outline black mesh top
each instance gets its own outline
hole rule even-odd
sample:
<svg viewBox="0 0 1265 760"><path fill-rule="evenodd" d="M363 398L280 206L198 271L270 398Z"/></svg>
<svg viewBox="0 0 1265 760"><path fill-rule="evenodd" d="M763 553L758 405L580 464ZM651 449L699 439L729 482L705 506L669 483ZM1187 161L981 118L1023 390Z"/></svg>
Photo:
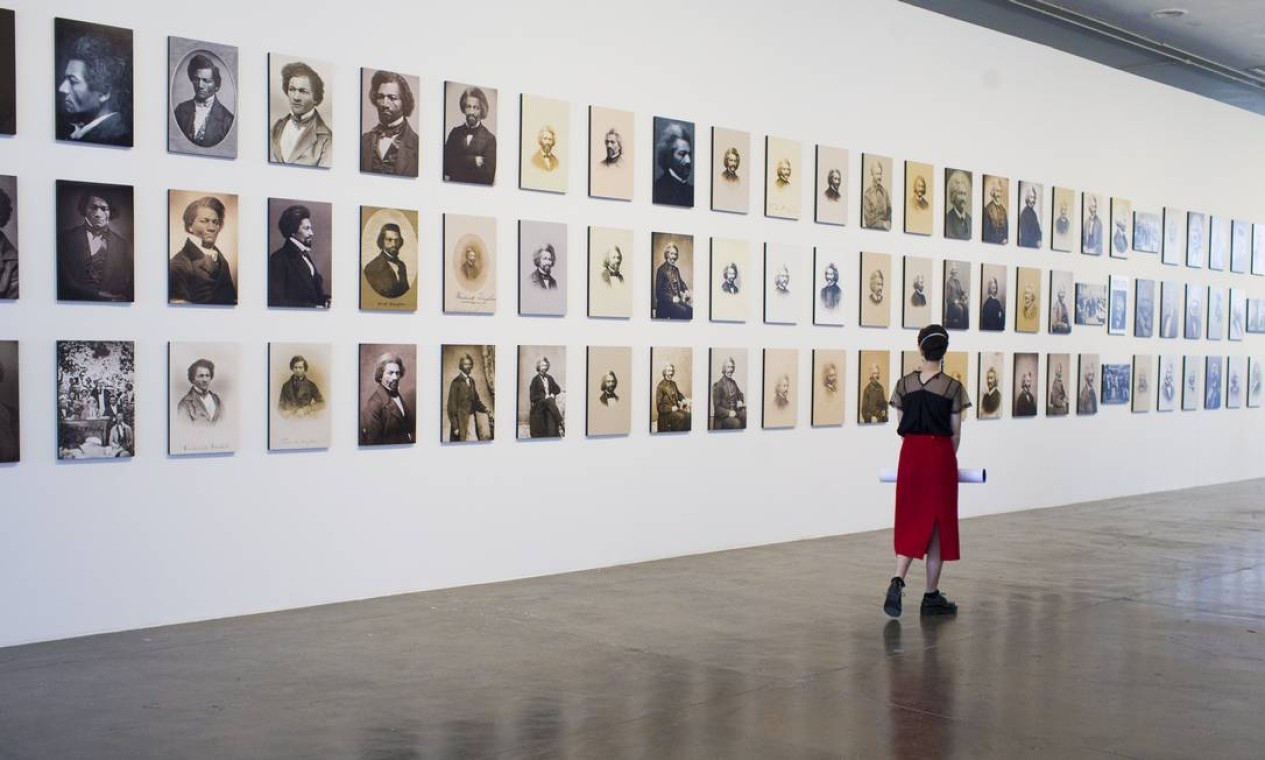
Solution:
<svg viewBox="0 0 1265 760"><path fill-rule="evenodd" d="M971 402L962 384L955 379L942 373L934 374L924 385L917 370L899 379L895 386L890 405L903 411L897 431L898 435L919 434L952 437L951 416L971 406Z"/></svg>

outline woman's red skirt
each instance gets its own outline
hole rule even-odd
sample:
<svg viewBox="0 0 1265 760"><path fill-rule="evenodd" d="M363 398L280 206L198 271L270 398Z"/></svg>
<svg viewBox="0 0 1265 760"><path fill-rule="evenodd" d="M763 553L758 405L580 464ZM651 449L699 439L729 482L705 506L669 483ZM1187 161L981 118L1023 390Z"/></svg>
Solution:
<svg viewBox="0 0 1265 760"><path fill-rule="evenodd" d="M958 468L952 438L928 435L906 435L903 439L899 460L896 489L894 544L896 554L922 559L925 554L934 529L938 525L942 560L951 561L960 559L958 524Z"/></svg>

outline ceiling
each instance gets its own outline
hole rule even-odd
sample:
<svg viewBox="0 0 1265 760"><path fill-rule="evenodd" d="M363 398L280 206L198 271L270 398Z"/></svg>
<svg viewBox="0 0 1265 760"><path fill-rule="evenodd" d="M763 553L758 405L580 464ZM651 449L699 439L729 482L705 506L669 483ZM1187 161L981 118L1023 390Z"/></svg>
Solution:
<svg viewBox="0 0 1265 760"><path fill-rule="evenodd" d="M1265 115L1265 3L1261 0L901 0L906 3L1046 45L1141 76ZM1155 13L1182 10L1186 13Z"/></svg>

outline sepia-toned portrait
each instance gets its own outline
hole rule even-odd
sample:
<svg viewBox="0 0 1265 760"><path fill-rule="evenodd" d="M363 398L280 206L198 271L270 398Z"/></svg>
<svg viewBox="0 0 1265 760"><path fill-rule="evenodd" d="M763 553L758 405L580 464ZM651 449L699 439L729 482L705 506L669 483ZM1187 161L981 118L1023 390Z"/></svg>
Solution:
<svg viewBox="0 0 1265 760"><path fill-rule="evenodd" d="M654 269L651 298L651 319L686 321L692 320L694 299L691 283L694 277L694 247L692 235L657 232L652 232L651 239L652 260Z"/></svg>
<svg viewBox="0 0 1265 760"><path fill-rule="evenodd" d="M746 430L748 422L748 406L745 393L748 388L748 350L744 348L711 348L709 354L709 391L708 430Z"/></svg>
<svg viewBox="0 0 1265 760"><path fill-rule="evenodd" d="M1137 413L1146 413L1150 411L1154 390L1155 379L1152 373L1155 365L1153 356L1139 354L1133 356L1133 379L1131 411Z"/></svg>
<svg viewBox="0 0 1265 760"><path fill-rule="evenodd" d="M1071 333L1074 316L1074 293L1073 272L1061 270L1050 270L1050 302L1048 332L1052 334L1067 334Z"/></svg>
<svg viewBox="0 0 1265 760"><path fill-rule="evenodd" d="M16 59L15 14L12 9L0 9L0 135L16 135Z"/></svg>
<svg viewBox="0 0 1265 760"><path fill-rule="evenodd" d="M1161 262L1166 265L1177 266L1185 262L1187 237L1187 211L1164 206L1163 213L1163 241L1161 255Z"/></svg>
<svg viewBox="0 0 1265 760"><path fill-rule="evenodd" d="M420 91L420 79L416 76L385 70L361 68L360 145L360 171L365 173L415 178L419 175L420 140L417 130L420 119L417 95Z"/></svg>
<svg viewBox="0 0 1265 760"><path fill-rule="evenodd" d="M955 240L972 240L972 226L971 203L973 180L972 172L953 168L945 168L945 204L943 234L946 239Z"/></svg>
<svg viewBox="0 0 1265 760"><path fill-rule="evenodd" d="M115 302L131 303L134 299L134 188L130 186L56 180L57 248L57 297L59 301Z"/></svg>
<svg viewBox="0 0 1265 760"><path fill-rule="evenodd" d="M523 220L519 222L519 315L562 316L566 315L568 268L567 224Z"/></svg>
<svg viewBox="0 0 1265 760"><path fill-rule="evenodd" d="M1074 211L1076 198L1076 191L1072 189L1054 186L1052 194L1051 250L1057 252L1072 252L1077 234Z"/></svg>
<svg viewBox="0 0 1265 760"><path fill-rule="evenodd" d="M1182 331L1184 312L1182 305L1182 288L1180 283L1173 281L1162 281L1160 291L1159 338L1172 339L1178 338Z"/></svg>
<svg viewBox="0 0 1265 760"><path fill-rule="evenodd" d="M891 277L891 258L889 254L862 251L860 257L859 287L858 288L860 309L859 324L864 327L889 327L891 319L890 289Z"/></svg>
<svg viewBox="0 0 1265 760"><path fill-rule="evenodd" d="M890 352L885 350L861 350L858 355L858 424L864 425L875 424L888 423L890 376Z"/></svg>
<svg viewBox="0 0 1265 760"><path fill-rule="evenodd" d="M815 219L816 223L835 225L846 225L848 221L848 192L849 154L846 149L816 145Z"/></svg>
<svg viewBox="0 0 1265 760"><path fill-rule="evenodd" d="M1037 395L1039 387L1039 365L1038 354L1034 352L1018 352L1014 354L1013 371L1012 416L1017 418L1026 417L1035 417L1037 413Z"/></svg>
<svg viewBox="0 0 1265 760"><path fill-rule="evenodd" d="M169 342L168 347L168 454L174 456L235 453L239 445L240 409L245 381L241 373L240 348L237 344L220 343Z"/></svg>
<svg viewBox="0 0 1265 760"><path fill-rule="evenodd" d="M1184 338L1188 340L1197 340L1203 337L1204 304L1205 298L1204 286L1192 283L1186 283L1185 287L1186 295L1185 301L1186 305L1184 321Z"/></svg>
<svg viewBox="0 0 1265 760"><path fill-rule="evenodd" d="M198 191L168 190L168 303L175 304L234 306L238 303L239 203L237 194Z"/></svg>
<svg viewBox="0 0 1265 760"><path fill-rule="evenodd" d="M332 283L332 207L331 203L278 198L268 198L268 272L268 306L276 308L305 308L328 309L331 303Z"/></svg>
<svg viewBox="0 0 1265 760"><path fill-rule="evenodd" d="M632 351L631 347L589 346L587 350L587 407L586 432L588 436L604 436L629 435L631 431L631 408L634 389L632 382Z"/></svg>
<svg viewBox="0 0 1265 760"><path fill-rule="evenodd" d="M765 163L765 213L766 217L796 220L800 217L806 174L803 170L802 147L800 142L783 138L768 136L766 140Z"/></svg>
<svg viewBox="0 0 1265 760"><path fill-rule="evenodd" d="M971 266L970 262L950 259L944 261L943 314L944 312L943 325L947 330L966 330L970 328L970 306L969 302Z"/></svg>
<svg viewBox="0 0 1265 760"><path fill-rule="evenodd" d="M1103 405L1126 405L1130 402L1131 379L1131 365L1127 363L1104 363L1101 367L1102 380L1100 400Z"/></svg>
<svg viewBox="0 0 1265 760"><path fill-rule="evenodd" d="M651 347L650 412L650 430L651 434L677 432L690 432L692 425L692 365L693 349L689 347L656 347Z"/></svg>
<svg viewBox="0 0 1265 760"><path fill-rule="evenodd" d="M809 287L808 278L808 250L805 246L771 243L767 243L765 247L764 268L764 321L768 324L797 324L801 321L807 301Z"/></svg>
<svg viewBox="0 0 1265 760"><path fill-rule="evenodd" d="M1107 288L1105 284L1095 283L1075 282L1075 321L1077 325L1100 326L1106 324L1107 310Z"/></svg>
<svg viewBox="0 0 1265 760"><path fill-rule="evenodd" d="M928 257L904 256L904 292L902 296L902 325L906 328L920 328L932 323L931 284L934 275L932 259Z"/></svg>
<svg viewBox="0 0 1265 760"><path fill-rule="evenodd" d="M1064 353L1052 353L1047 355L1047 380L1046 417L1066 416L1070 413L1070 393L1073 389L1067 387L1072 379L1070 354Z"/></svg>
<svg viewBox="0 0 1265 760"><path fill-rule="evenodd" d="M1155 212L1135 211L1133 221L1133 250L1144 253L1156 254L1160 253L1163 239L1163 224L1161 215Z"/></svg>
<svg viewBox="0 0 1265 760"><path fill-rule="evenodd" d="M445 100L444 121L446 132L443 156L443 181L491 186L495 184L497 157L497 89L482 87L447 81L445 85Z"/></svg>
<svg viewBox="0 0 1265 760"><path fill-rule="evenodd" d="M1042 219L1044 186L1038 183L1020 180L1018 184L1018 195L1020 207L1017 226L1017 246L1032 249L1038 249L1042 247L1043 237Z"/></svg>
<svg viewBox="0 0 1265 760"><path fill-rule="evenodd" d="M0 464L20 462L20 408L19 380L20 376L19 357L19 345L17 340L0 340ZM4 15L0 14L0 23Z"/></svg>
<svg viewBox="0 0 1265 760"><path fill-rule="evenodd" d="M359 344L359 440L360 446L379 446L412 444L417 441L417 377L416 344Z"/></svg>
<svg viewBox="0 0 1265 760"><path fill-rule="evenodd" d="M1246 273L1249 267L1251 255L1252 235L1252 224L1244 220L1234 219L1231 224L1230 271L1236 273Z"/></svg>
<svg viewBox="0 0 1265 760"><path fill-rule="evenodd" d="M1127 277L1112 275L1109 278L1108 307L1108 317L1107 322L1108 334L1115 335L1125 335L1127 328L1129 281Z"/></svg>
<svg viewBox="0 0 1265 760"><path fill-rule="evenodd" d="M846 254L842 249L816 247L814 251L814 278L815 292L813 300L814 308L814 324L830 326L842 326L844 322L844 296L841 283L841 273L844 269Z"/></svg>
<svg viewBox="0 0 1265 760"><path fill-rule="evenodd" d="M1004 331L1007 323L1007 315L1005 307L1007 303L1007 266L982 263L980 285L980 329L986 331Z"/></svg>
<svg viewBox="0 0 1265 760"><path fill-rule="evenodd" d="M766 348L763 353L763 404L762 427L766 429L787 429L797 427L799 385L798 378L798 349Z"/></svg>
<svg viewBox="0 0 1265 760"><path fill-rule="evenodd" d="M19 261L18 200L18 178L11 175L0 175L0 300L15 300L19 298L20 290ZM0 13L0 21L5 16Z"/></svg>
<svg viewBox="0 0 1265 760"><path fill-rule="evenodd" d="M654 163L652 171L653 188L652 199L654 204L690 208L694 207L694 176L693 169L695 126L692 122L656 116L653 121L654 137Z"/></svg>
<svg viewBox="0 0 1265 760"><path fill-rule="evenodd" d="M136 451L135 426L136 395L135 390L135 347L132 341L57 341L58 460L134 457Z"/></svg>
<svg viewBox="0 0 1265 760"><path fill-rule="evenodd" d="M905 161L905 184L904 229L906 233L929 236L933 233L934 207L934 167L930 164L911 161Z"/></svg>
<svg viewBox="0 0 1265 760"><path fill-rule="evenodd" d="M527 95L521 95L520 121L520 148L519 185L521 189L561 193L567 193L572 153L570 138L570 104L566 101Z"/></svg>
<svg viewBox="0 0 1265 760"><path fill-rule="evenodd" d="M1077 391L1076 410L1077 415L1097 415L1099 399L1097 383L1100 375L1100 362L1099 355L1095 353L1081 353L1079 357L1079 370Z"/></svg>
<svg viewBox="0 0 1265 760"><path fill-rule="evenodd" d="M419 262L418 213L414 210L361 206L360 214L360 308L367 311L391 311L412 312L417 310Z"/></svg>
<svg viewBox="0 0 1265 760"><path fill-rule="evenodd" d="M441 348L441 386L440 441L446 443L493 441L495 433L496 347L492 345L443 344Z"/></svg>
<svg viewBox="0 0 1265 760"><path fill-rule="evenodd" d="M1201 357L1194 355L1184 355L1183 360L1183 382L1181 400L1181 411L1194 411L1198 409L1202 400L1202 378L1204 369Z"/></svg>
<svg viewBox="0 0 1265 760"><path fill-rule="evenodd" d="M497 246L495 218L490 217L444 214L443 233L444 246L443 253L444 268L443 295L445 313L493 314L496 309L496 256Z"/></svg>
<svg viewBox="0 0 1265 760"><path fill-rule="evenodd" d="M168 36L168 96L167 143L169 152L236 159L238 134L236 118L239 100L238 75L238 49L233 46Z"/></svg>
<svg viewBox="0 0 1265 760"><path fill-rule="evenodd" d="M1210 229L1209 242L1208 269L1215 271L1222 271L1226 269L1230 251L1231 225L1231 220L1223 216L1214 216L1209 218L1208 225Z"/></svg>
<svg viewBox="0 0 1265 760"><path fill-rule="evenodd" d="M331 416L327 401L331 396L332 352L330 343L269 343L268 353L269 399L268 450L328 449L331 441Z"/></svg>
<svg viewBox="0 0 1265 760"><path fill-rule="evenodd" d="M590 226L588 237L588 316L594 318L609 318L628 319L632 317L633 303L633 255L635 251L633 230Z"/></svg>
<svg viewBox="0 0 1265 760"><path fill-rule="evenodd" d="M750 292L750 279L753 274L749 241L712 238L710 256L710 320L718 322L746 322L749 316Z"/></svg>
<svg viewBox="0 0 1265 760"><path fill-rule="evenodd" d="M1132 204L1129 200L1112 196L1110 200L1111 205L1110 224L1110 255L1114 258L1127 258L1128 252L1132 246L1131 236Z"/></svg>
<svg viewBox="0 0 1265 760"><path fill-rule="evenodd" d="M841 349L813 349L812 380L811 425L815 427L828 426L840 426L844 423L845 409L845 400L844 385L846 374L846 351Z"/></svg>
<svg viewBox="0 0 1265 760"><path fill-rule="evenodd" d="M589 112L590 147L589 152L589 193L590 197L632 201L634 186L635 149L634 116L632 112L592 106Z"/></svg>
<svg viewBox="0 0 1265 760"><path fill-rule="evenodd" d="M1009 178L986 174L983 177L983 184L981 241L987 243L1005 245L1010 242L1009 210Z"/></svg>
<svg viewBox="0 0 1265 760"><path fill-rule="evenodd" d="M566 429L565 425L567 388L566 346L554 345L519 345L518 350L518 399L516 425L516 438L521 439L555 439L564 437Z"/></svg>
<svg viewBox="0 0 1265 760"><path fill-rule="evenodd" d="M133 147L133 31L128 29L55 17L54 30L56 139L63 141L122 147Z"/></svg>
<svg viewBox="0 0 1265 760"><path fill-rule="evenodd" d="M1181 400L1183 378L1178 357L1174 355L1160 355L1157 374L1158 384L1155 391L1156 397L1156 409L1160 412L1170 412L1176 410Z"/></svg>
<svg viewBox="0 0 1265 760"><path fill-rule="evenodd" d="M1206 228L1207 222L1207 216L1201 213L1191 211L1187 213L1186 260L1186 266L1190 268L1202 268L1208 260L1209 236Z"/></svg>
<svg viewBox="0 0 1265 760"><path fill-rule="evenodd" d="M269 53L269 162L329 169L332 165L333 151L333 65L326 61Z"/></svg>
<svg viewBox="0 0 1265 760"><path fill-rule="evenodd" d="M861 226L866 229L890 230L892 223L892 206L890 190L892 178L892 161L890 157L873 154L862 154Z"/></svg>
<svg viewBox="0 0 1265 760"><path fill-rule="evenodd" d="M982 420L987 419L1000 419L1003 415L1003 409L1004 353L1000 352L980 352L979 356L977 397L979 401L977 408L977 418Z"/></svg>
<svg viewBox="0 0 1265 760"><path fill-rule="evenodd" d="M1017 267L1016 292L1015 329L1017 333L1035 333L1039 332L1042 307L1042 272L1039 268L1025 267Z"/></svg>
<svg viewBox="0 0 1265 760"><path fill-rule="evenodd" d="M1097 193L1083 192L1082 197L1081 253L1088 255L1102 256L1103 250L1104 226L1100 213L1102 202L1101 196Z"/></svg>
<svg viewBox="0 0 1265 760"><path fill-rule="evenodd" d="M749 212L751 184L748 177L752 167L751 138L749 132L713 127L712 132L712 161L711 210L744 214Z"/></svg>

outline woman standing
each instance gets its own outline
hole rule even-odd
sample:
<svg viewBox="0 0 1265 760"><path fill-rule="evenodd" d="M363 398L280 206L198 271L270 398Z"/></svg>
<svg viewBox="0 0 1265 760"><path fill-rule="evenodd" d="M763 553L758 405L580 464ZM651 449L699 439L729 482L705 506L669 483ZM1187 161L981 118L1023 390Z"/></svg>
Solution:
<svg viewBox="0 0 1265 760"><path fill-rule="evenodd" d="M883 610L894 618L901 614L904 579L914 558L926 558L927 590L920 605L923 615L956 614L957 606L937 590L942 563L960 559L958 528L958 475L956 454L960 441L961 412L972 405L961 383L939 371L948 345L948 334L944 327L935 323L923 328L918 335L919 350L923 360L919 369L905 376L896 384L890 404L898 411L898 434L903 438L897 475L894 542L897 559L897 575L891 579Z"/></svg>

